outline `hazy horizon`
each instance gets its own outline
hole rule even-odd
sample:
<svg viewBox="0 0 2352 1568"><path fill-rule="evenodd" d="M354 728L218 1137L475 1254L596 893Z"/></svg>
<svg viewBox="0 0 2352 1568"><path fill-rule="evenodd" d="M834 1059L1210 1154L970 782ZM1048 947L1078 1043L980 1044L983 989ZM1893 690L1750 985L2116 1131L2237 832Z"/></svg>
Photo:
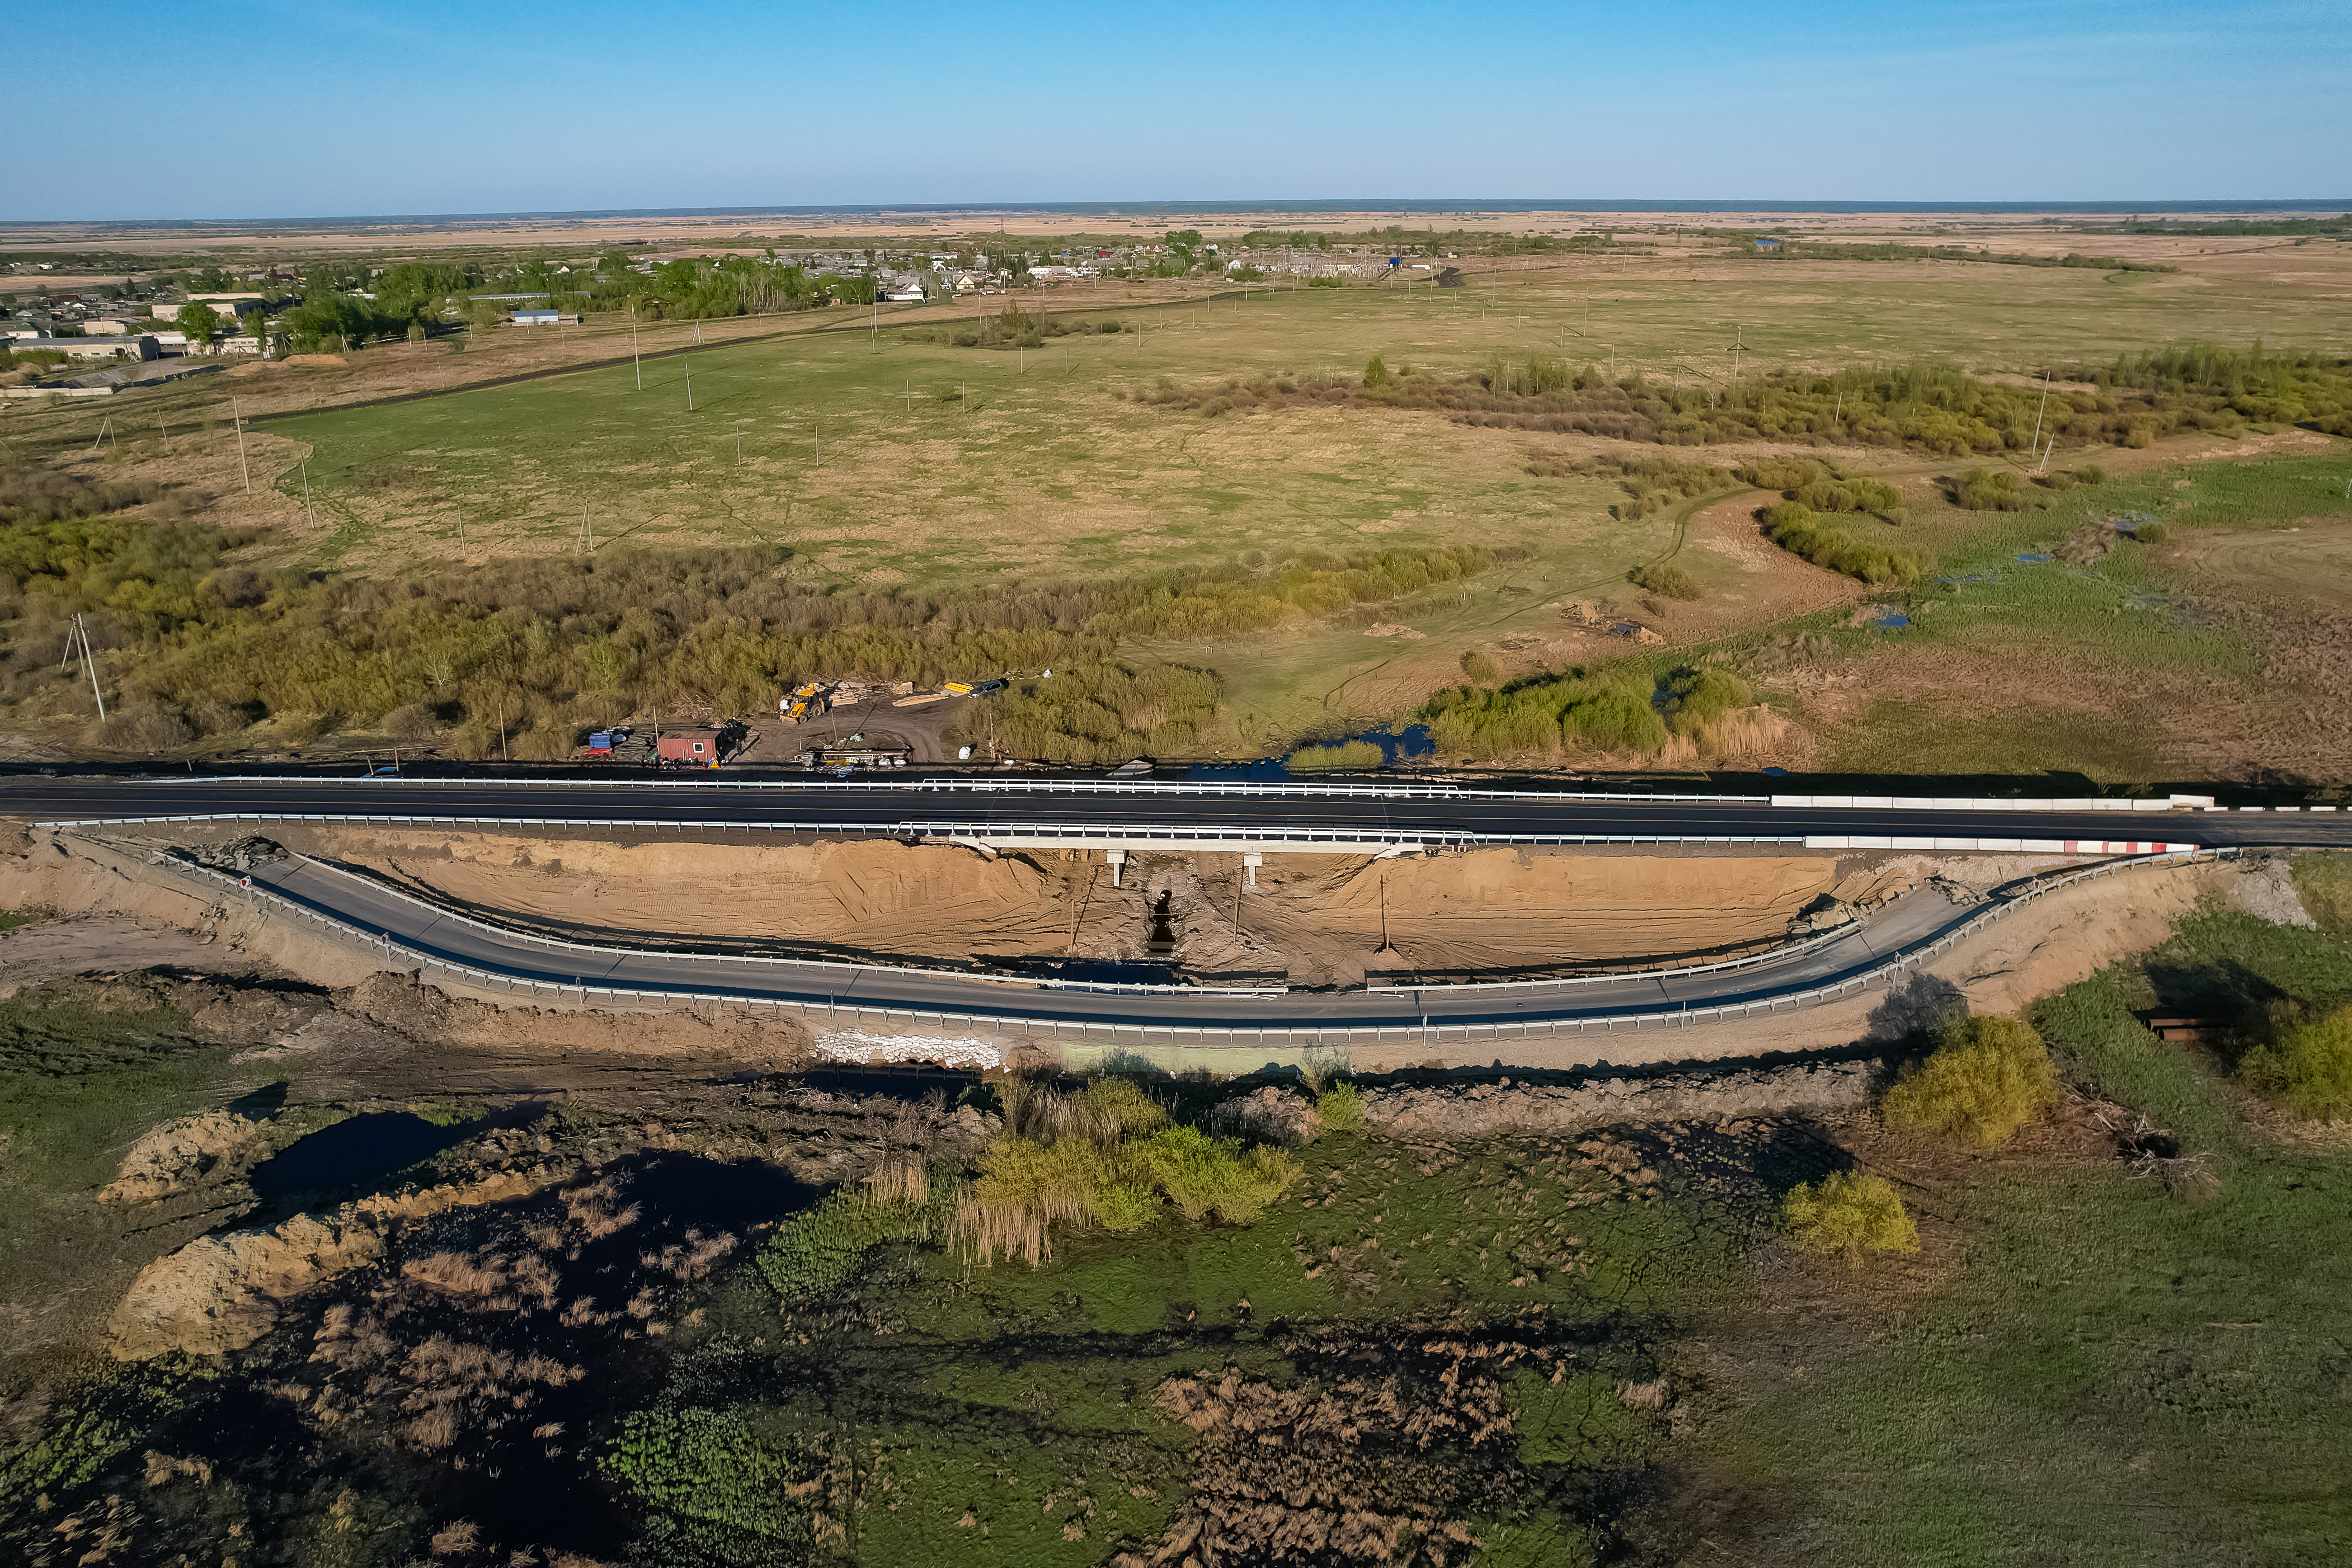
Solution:
<svg viewBox="0 0 2352 1568"><path fill-rule="evenodd" d="M1847 215L2137 216L2327 213L2352 211L2352 196L2333 197L2244 197L2182 200L2088 198L2069 201L1797 200L1721 198L1409 198L1385 197L1258 199L1227 198L1042 201L898 201L845 204L717 204L702 205L242 216L213 215L191 217L16 217L0 221L29 226L179 228L193 226L247 228L261 226L328 226L704 217L824 217L891 215L936 216L1019 214L1134 217L1201 214L1306 217L1392 214L1426 224L1521 213Z"/></svg>

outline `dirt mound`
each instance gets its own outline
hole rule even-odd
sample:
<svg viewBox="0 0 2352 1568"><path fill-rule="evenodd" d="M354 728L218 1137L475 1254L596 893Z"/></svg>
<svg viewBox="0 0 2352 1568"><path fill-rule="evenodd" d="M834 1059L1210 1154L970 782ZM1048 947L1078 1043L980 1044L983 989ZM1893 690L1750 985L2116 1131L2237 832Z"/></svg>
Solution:
<svg viewBox="0 0 2352 1568"><path fill-rule="evenodd" d="M1212 1129L1220 1135L1243 1137L1285 1147L1296 1147L1314 1141L1322 1131L1322 1119L1314 1103L1303 1096L1269 1086L1215 1106L1211 1112Z"/></svg>
<svg viewBox="0 0 2352 1568"><path fill-rule="evenodd" d="M219 845L202 845L192 847L190 855L200 863L215 868L242 874L288 858L288 852L274 840L257 835L250 835Z"/></svg>
<svg viewBox="0 0 2352 1568"><path fill-rule="evenodd" d="M331 998L336 1010L418 1040L479 1049L543 1048L551 1052L663 1056L724 1056L747 1068L773 1073L799 1065L807 1055L811 1037L796 1020L721 1010L714 1016L688 1009L625 1015L589 1009L548 1010L508 1007L451 995L407 973L381 972Z"/></svg>
<svg viewBox="0 0 2352 1568"><path fill-rule="evenodd" d="M459 1207L502 1202L527 1194L570 1173L568 1167L557 1171L498 1173L472 1183L452 1184L394 1196L365 1199L330 1217L301 1214L278 1226L200 1238L142 1268L109 1324L115 1355L125 1360L148 1359L174 1349L208 1355L245 1348L275 1326L284 1303L336 1274L376 1260L393 1225Z"/></svg>
<svg viewBox="0 0 2352 1568"><path fill-rule="evenodd" d="M2164 941L2176 921L2194 911L2201 899L2210 894L2231 899L2242 875L2239 864L2226 862L2134 872L2075 884L2038 900L2029 910L1997 922L1927 966L1929 972L1954 984L1975 1011L2015 1011L2038 997L2087 977L2103 963L2123 954L2142 952Z"/></svg>
<svg viewBox="0 0 2352 1568"><path fill-rule="evenodd" d="M1572 1085L1497 1083L1372 1089L1364 1096L1367 1120L1392 1133L1461 1140L1537 1131L1558 1131L1612 1122L1689 1120L1851 1110L1865 1103L1876 1064L1858 1061L1714 1074L1694 1073L1652 1078L1602 1079Z"/></svg>
<svg viewBox="0 0 2352 1568"><path fill-rule="evenodd" d="M2304 904L2287 859L2279 858L2246 865L2231 888L2231 900L2235 908L2273 923L2315 929L2317 923Z"/></svg>
<svg viewBox="0 0 2352 1568"><path fill-rule="evenodd" d="M171 1195L195 1184L231 1156L252 1146L268 1131L271 1117L251 1117L229 1110L173 1121L147 1132L126 1153L115 1181L99 1191L100 1200L127 1203L147 1202Z"/></svg>

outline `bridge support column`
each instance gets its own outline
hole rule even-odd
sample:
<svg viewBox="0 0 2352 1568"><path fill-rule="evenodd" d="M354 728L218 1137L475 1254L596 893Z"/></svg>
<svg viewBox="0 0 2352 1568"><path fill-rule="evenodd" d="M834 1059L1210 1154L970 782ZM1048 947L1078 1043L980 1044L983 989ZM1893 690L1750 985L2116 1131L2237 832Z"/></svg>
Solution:
<svg viewBox="0 0 2352 1568"><path fill-rule="evenodd" d="M1113 871L1114 889L1120 887L1123 867L1127 858L1127 850L1114 847L1106 850L1106 858Z"/></svg>
<svg viewBox="0 0 2352 1568"><path fill-rule="evenodd" d="M1264 854L1256 851L1245 851L1242 858L1245 877L1246 888L1255 889L1255 876L1257 869L1264 865Z"/></svg>

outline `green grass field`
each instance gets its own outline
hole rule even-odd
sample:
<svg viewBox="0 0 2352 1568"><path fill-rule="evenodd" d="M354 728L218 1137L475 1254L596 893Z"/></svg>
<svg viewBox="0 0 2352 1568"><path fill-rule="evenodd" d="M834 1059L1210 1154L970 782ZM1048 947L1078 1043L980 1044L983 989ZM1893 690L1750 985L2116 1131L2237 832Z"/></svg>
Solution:
<svg viewBox="0 0 2352 1568"><path fill-rule="evenodd" d="M601 542L787 542L843 580L942 585L998 574L1106 575L1149 564L1227 561L1244 552L1459 541L1528 544L1561 562L1638 557L1642 542L1606 524L1612 485L1530 481L1525 460L1562 447L1560 439L1459 426L1428 416L1307 411L1213 420L1122 404L1114 393L1265 373L1360 374L1369 358L1465 372L1496 353L1539 349L1696 384L1719 384L1732 374L1736 339L1742 374L1941 356L1992 372L2193 338L2337 345L2352 333L2352 309L2247 285L2190 288L2181 279L1948 264L1745 268L1659 260L1577 275L1552 269L1485 274L1463 291L1404 286L1275 292L1069 314L1074 322L1121 321L1120 335L1051 337L1036 351L953 348L934 329L813 333L667 359L618 368L385 407L278 421L268 427L313 447L310 476L324 530L314 558L353 566L574 548L586 508ZM648 348L691 342L689 327L648 328Z"/></svg>
<svg viewBox="0 0 2352 1568"><path fill-rule="evenodd" d="M1801 1383L1750 1384L1710 1446L1725 1471L1779 1495L1755 1503L1763 1518L1809 1519L1818 1563L2284 1564L2338 1561L2352 1540L2352 1507L2340 1460L2352 1429L2344 1397L2352 1167L2340 1148L2298 1147L2245 1119L2246 1101L2206 1058L2156 1040L2132 1014L2137 1007L2231 1010L2270 996L2340 999L2352 985L2352 967L2339 941L2228 912L2191 916L2163 947L2043 1000L2032 1014L2070 1077L2089 1091L2169 1131L2184 1152L2208 1157L2221 1195L2186 1204L2115 1159L2065 1169L2027 1161L1920 1175L1912 1198L1952 1236L1949 1270L1926 1296L1880 1305L1865 1340L1800 1344L1811 1357Z"/></svg>

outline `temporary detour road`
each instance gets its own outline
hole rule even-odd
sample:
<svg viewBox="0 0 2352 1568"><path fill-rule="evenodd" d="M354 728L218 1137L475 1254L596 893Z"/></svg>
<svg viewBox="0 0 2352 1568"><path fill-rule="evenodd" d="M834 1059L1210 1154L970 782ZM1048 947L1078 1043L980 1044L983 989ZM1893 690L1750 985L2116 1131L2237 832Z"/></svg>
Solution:
<svg viewBox="0 0 2352 1568"><path fill-rule="evenodd" d="M0 784L0 813L43 822L95 825L245 818L436 823L483 828L526 822L601 827L1003 838L1011 823L1148 847L1186 832L1222 843L1262 842L1269 854L1414 845L1725 839L1786 843L1821 835L1983 840L2143 839L2220 848L2352 844L2352 819L2341 814L1975 810L1958 804L1906 809L1776 805L1765 799L1651 799L1460 792L1088 785L666 782L639 784L366 780L124 780L26 778ZM522 989L709 998L786 1006L846 1026L881 1015L1003 1030L1108 1030L1113 1041L1170 1039L1238 1045L1254 1036L1334 1039L1485 1037L1648 1024L1806 1004L1941 947L1974 923L2017 907L2021 889L1988 905L1955 905L1935 891L1908 894L1847 932L1755 962L1569 981L1307 992L1060 986L980 974L557 942L438 909L350 873L297 857L256 871L257 890L291 915L331 924L348 940L378 940L399 963L419 960Z"/></svg>

